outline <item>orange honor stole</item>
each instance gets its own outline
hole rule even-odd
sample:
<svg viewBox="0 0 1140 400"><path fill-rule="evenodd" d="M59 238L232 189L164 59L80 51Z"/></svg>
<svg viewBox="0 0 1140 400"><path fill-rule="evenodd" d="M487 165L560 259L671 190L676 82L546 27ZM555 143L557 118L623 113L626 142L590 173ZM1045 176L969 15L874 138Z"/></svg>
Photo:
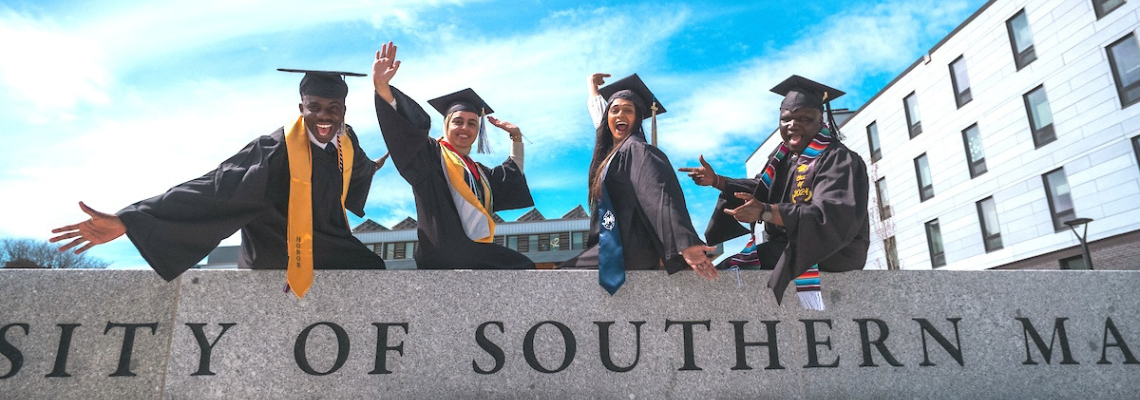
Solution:
<svg viewBox="0 0 1140 400"><path fill-rule="evenodd" d="M289 263L287 269L287 283L298 298L302 298L310 287L313 280L313 262L312 171L311 141L305 126L303 117L299 117L286 131L285 138L290 176L290 187L287 222L287 247L289 255ZM341 212L345 212L345 202L352 170L354 151L343 124L338 139L339 167L342 173Z"/></svg>

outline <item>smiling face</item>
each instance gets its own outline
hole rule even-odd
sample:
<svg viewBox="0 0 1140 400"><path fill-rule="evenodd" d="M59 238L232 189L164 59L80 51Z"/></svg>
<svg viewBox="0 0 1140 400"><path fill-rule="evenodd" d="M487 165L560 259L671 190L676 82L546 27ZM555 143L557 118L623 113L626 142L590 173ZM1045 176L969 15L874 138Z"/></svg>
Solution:
<svg viewBox="0 0 1140 400"><path fill-rule="evenodd" d="M612 134L615 143L620 141L627 137L632 131L637 117L635 103L629 100L618 98L613 101L610 106L607 121L609 129Z"/></svg>
<svg viewBox="0 0 1140 400"><path fill-rule="evenodd" d="M780 117L780 129L781 136L785 144L795 153L802 153L811 142L822 127L822 111L811 107L803 107L794 111L782 110Z"/></svg>
<svg viewBox="0 0 1140 400"><path fill-rule="evenodd" d="M444 139L449 143L458 151L466 155L470 153L471 148L478 136L479 130L479 115L473 112L467 111L457 111L450 114L446 123Z"/></svg>
<svg viewBox="0 0 1140 400"><path fill-rule="evenodd" d="M333 139L340 130L344 122L345 108L344 99L333 99L305 94L301 99L302 101L299 105L299 109L303 116L306 127L316 138L320 143L327 143Z"/></svg>

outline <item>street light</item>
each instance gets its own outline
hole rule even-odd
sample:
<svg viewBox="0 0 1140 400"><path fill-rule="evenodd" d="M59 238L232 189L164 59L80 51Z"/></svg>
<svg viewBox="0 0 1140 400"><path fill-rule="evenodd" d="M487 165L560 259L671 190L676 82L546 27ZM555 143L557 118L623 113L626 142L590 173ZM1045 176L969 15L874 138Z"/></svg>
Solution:
<svg viewBox="0 0 1140 400"><path fill-rule="evenodd" d="M1065 225L1069 226L1080 242L1085 263L1088 269L1092 270L1093 266L1087 242L1087 232L1088 224L1094 220L1090 218L1075 218L1075 219L1064 222ZM1084 225L1083 235L1077 233L1076 228L1082 225Z"/></svg>

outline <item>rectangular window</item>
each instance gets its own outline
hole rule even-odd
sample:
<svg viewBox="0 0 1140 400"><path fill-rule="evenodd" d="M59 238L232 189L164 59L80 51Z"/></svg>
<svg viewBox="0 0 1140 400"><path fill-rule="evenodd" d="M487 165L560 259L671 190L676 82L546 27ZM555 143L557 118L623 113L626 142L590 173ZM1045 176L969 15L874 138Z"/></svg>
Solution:
<svg viewBox="0 0 1140 400"><path fill-rule="evenodd" d="M986 251L991 252L1003 248L1000 231L1000 227L995 202L991 196L976 203L980 222L983 239Z"/></svg>
<svg viewBox="0 0 1140 400"><path fill-rule="evenodd" d="M543 234L539 236L538 242L539 244L538 251L552 251L551 238L549 234Z"/></svg>
<svg viewBox="0 0 1140 400"><path fill-rule="evenodd" d="M413 258L413 257L415 253L415 242L405 242L404 245L405 258Z"/></svg>
<svg viewBox="0 0 1140 400"><path fill-rule="evenodd" d="M975 124L962 131L962 132L971 178L976 177L986 172L985 156L979 130L977 124Z"/></svg>
<svg viewBox="0 0 1140 400"><path fill-rule="evenodd" d="M880 220L884 220L892 216L889 201L889 197L886 184L885 177L877 180L875 184L877 196Z"/></svg>
<svg viewBox="0 0 1140 400"><path fill-rule="evenodd" d="M1137 136L1132 138L1132 143L1136 157L1137 161L1137 165L1140 166L1140 136Z"/></svg>
<svg viewBox="0 0 1140 400"><path fill-rule="evenodd" d="M969 80L964 57L960 56L949 65L950 69L957 107L960 108L972 100Z"/></svg>
<svg viewBox="0 0 1140 400"><path fill-rule="evenodd" d="M1036 58L1032 36L1027 20L1025 11L1021 10L1010 19L1006 23L1010 38L1016 67L1019 70L1033 62Z"/></svg>
<svg viewBox="0 0 1140 400"><path fill-rule="evenodd" d="M935 268L946 265L944 250L942 239L940 232L939 223L937 219L925 223L928 242L928 246L931 257L932 268Z"/></svg>
<svg viewBox="0 0 1140 400"><path fill-rule="evenodd" d="M1036 148L1039 148L1055 140L1056 137L1053 126L1053 121L1046 91L1042 84L1023 96L1024 101L1029 119L1033 140Z"/></svg>
<svg viewBox="0 0 1140 400"><path fill-rule="evenodd" d="M897 252L895 237L891 236L884 241L884 247L886 251L887 255L887 264L888 270L899 270L900 268Z"/></svg>
<svg viewBox="0 0 1140 400"><path fill-rule="evenodd" d="M383 258L387 260L395 259L395 248L396 246L392 243L386 243L385 245L384 256Z"/></svg>
<svg viewBox="0 0 1140 400"><path fill-rule="evenodd" d="M1085 270L1089 269L1086 264L1083 255L1078 255L1058 260L1060 261L1060 268L1063 270Z"/></svg>
<svg viewBox="0 0 1140 400"><path fill-rule="evenodd" d="M1075 218L1075 211L1072 199L1070 187L1063 169L1061 168L1043 175L1047 197L1051 212L1053 224L1056 232L1062 231L1065 227L1064 223Z"/></svg>
<svg viewBox="0 0 1140 400"><path fill-rule="evenodd" d="M1134 33L1129 35L1111 44L1107 48L1108 57L1120 99L1122 107L1127 107L1140 101L1140 46Z"/></svg>
<svg viewBox="0 0 1140 400"><path fill-rule="evenodd" d="M584 236L585 236L584 232L574 232L572 235L572 249L576 250L584 248Z"/></svg>
<svg viewBox="0 0 1140 400"><path fill-rule="evenodd" d="M528 242L527 251L532 252L537 252L540 248L540 244L539 235L529 235Z"/></svg>
<svg viewBox="0 0 1140 400"><path fill-rule="evenodd" d="M1099 19L1107 15L1111 12L1118 8L1127 2L1124 0L1092 0L1092 1L1097 18Z"/></svg>
<svg viewBox="0 0 1140 400"><path fill-rule="evenodd" d="M881 151L877 128L877 122L872 122L867 128L868 141L870 149L870 154L872 162L875 162L881 159Z"/></svg>
<svg viewBox="0 0 1140 400"><path fill-rule="evenodd" d="M517 236L509 236L507 239L507 247L513 250L518 251L519 251L519 237Z"/></svg>
<svg viewBox="0 0 1140 400"><path fill-rule="evenodd" d="M914 159L921 201L925 201L935 196L932 184L932 178L930 169L926 154L925 153Z"/></svg>
<svg viewBox="0 0 1140 400"><path fill-rule="evenodd" d="M916 93L912 92L904 98L904 107L909 129L909 134L912 139L922 133L921 120L918 109Z"/></svg>

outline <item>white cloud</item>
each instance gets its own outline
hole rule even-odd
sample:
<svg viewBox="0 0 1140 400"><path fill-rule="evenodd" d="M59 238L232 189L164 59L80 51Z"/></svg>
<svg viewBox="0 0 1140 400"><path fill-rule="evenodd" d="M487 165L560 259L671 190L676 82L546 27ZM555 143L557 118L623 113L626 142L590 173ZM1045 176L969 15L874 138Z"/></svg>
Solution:
<svg viewBox="0 0 1140 400"><path fill-rule="evenodd" d="M713 154L743 160L777 127L779 97L767 90L793 73L842 89L860 84L865 77L874 74L897 73L914 61L922 50L918 45L922 40L943 35L968 14L965 1L948 1L939 3L889 2L867 9L844 10L819 23L819 27L805 27L804 31L811 35L778 48L744 63L730 72L700 71L680 79L692 88L692 94L673 105L669 117L660 122L661 145L670 155L680 159L693 160L700 154ZM862 94L864 100L872 94Z"/></svg>

